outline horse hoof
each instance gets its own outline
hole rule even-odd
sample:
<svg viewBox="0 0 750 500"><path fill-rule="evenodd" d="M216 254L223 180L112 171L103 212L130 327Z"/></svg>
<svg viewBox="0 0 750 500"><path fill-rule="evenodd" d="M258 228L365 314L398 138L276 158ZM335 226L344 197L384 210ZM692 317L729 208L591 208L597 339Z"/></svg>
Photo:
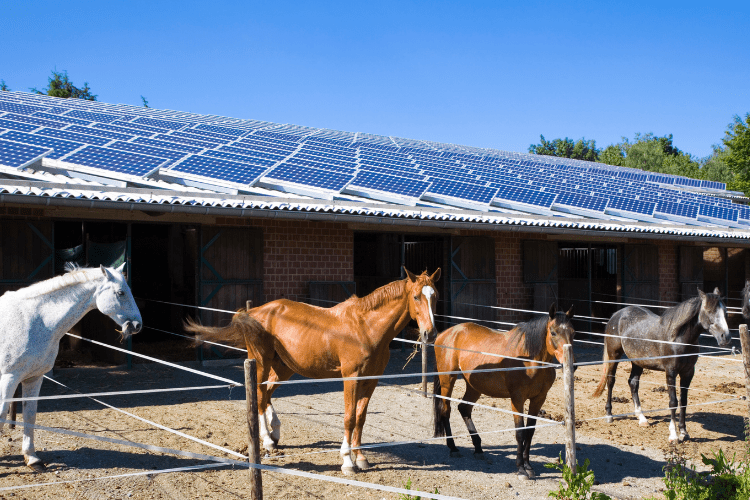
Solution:
<svg viewBox="0 0 750 500"><path fill-rule="evenodd" d="M648 427L650 426L650 422L646 420L641 420L643 421L639 421L639 426L642 427Z"/></svg>
<svg viewBox="0 0 750 500"><path fill-rule="evenodd" d="M523 481L527 481L530 480L529 476L525 473L519 472L517 476L518 479Z"/></svg>
<svg viewBox="0 0 750 500"><path fill-rule="evenodd" d="M473 456L475 460L480 460L484 461L485 460L485 456L483 452L474 452Z"/></svg>
<svg viewBox="0 0 750 500"><path fill-rule="evenodd" d="M30 468L36 472L43 472L47 469L46 464L42 461L40 459L36 458L36 460L30 459L25 459L26 465Z"/></svg>
<svg viewBox="0 0 750 500"><path fill-rule="evenodd" d="M679 437L679 442L682 443L682 442L690 440L690 436L686 433L685 434L681 434Z"/></svg>
<svg viewBox="0 0 750 500"><path fill-rule="evenodd" d="M356 468L352 466L344 466L342 465L341 469L343 474L346 475L354 475L356 472Z"/></svg>
<svg viewBox="0 0 750 500"><path fill-rule="evenodd" d="M460 451L455 450L457 451L450 451L450 457L453 458L461 458L462 456L460 452Z"/></svg>
<svg viewBox="0 0 750 500"><path fill-rule="evenodd" d="M613 423L614 422L614 418L612 416L608 416L605 418L605 422L609 424Z"/></svg>
<svg viewBox="0 0 750 500"><path fill-rule="evenodd" d="M530 467L525 467L526 474L527 474L529 479L532 479L536 478L536 475L534 470Z"/></svg>
<svg viewBox="0 0 750 500"><path fill-rule="evenodd" d="M371 466L366 458L364 458L356 461L356 465L359 470L363 471L367 470L371 468Z"/></svg>

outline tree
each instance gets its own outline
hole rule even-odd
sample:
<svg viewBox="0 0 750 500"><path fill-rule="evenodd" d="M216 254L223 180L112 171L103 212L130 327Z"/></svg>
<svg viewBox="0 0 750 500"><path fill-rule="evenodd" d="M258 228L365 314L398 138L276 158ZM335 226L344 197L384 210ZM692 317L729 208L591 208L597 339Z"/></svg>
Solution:
<svg viewBox="0 0 750 500"><path fill-rule="evenodd" d="M623 166L625 161L625 152L620 144L612 144L608 146L600 153L598 161L605 164L617 166Z"/></svg>
<svg viewBox="0 0 750 500"><path fill-rule="evenodd" d="M78 98L92 101L96 101L96 95L92 94L87 82L84 82L83 88L76 87L69 79L67 71L59 72L52 69L52 75L48 80L48 87L41 90L34 88L29 89L38 94L45 94L51 96L65 98Z"/></svg>
<svg viewBox="0 0 750 500"><path fill-rule="evenodd" d="M9 88L4 80L0 79L0 91L10 91L11 89Z"/></svg>
<svg viewBox="0 0 750 500"><path fill-rule="evenodd" d="M142 95L140 96L142 101L143 107L149 108L148 102L146 98Z"/></svg>
<svg viewBox="0 0 750 500"><path fill-rule="evenodd" d="M731 189L741 191L750 196L750 113L748 113L743 120L739 115L735 115L733 122L728 125L725 135L722 141L726 148L726 153L723 160L729 168L734 174L734 178L729 187Z"/></svg>
<svg viewBox="0 0 750 500"><path fill-rule="evenodd" d="M700 161L700 169L699 178L704 180L727 183L728 188L732 183L735 176L725 161L727 151L725 147L718 145L712 145L712 154Z"/></svg>
<svg viewBox="0 0 750 500"><path fill-rule="evenodd" d="M570 158L592 161L597 161L599 156L599 151L594 140L587 141L583 138L574 143L573 140L567 137L564 139L556 139L550 142L546 140L543 135L540 135L540 144L530 144L528 151L534 154Z"/></svg>

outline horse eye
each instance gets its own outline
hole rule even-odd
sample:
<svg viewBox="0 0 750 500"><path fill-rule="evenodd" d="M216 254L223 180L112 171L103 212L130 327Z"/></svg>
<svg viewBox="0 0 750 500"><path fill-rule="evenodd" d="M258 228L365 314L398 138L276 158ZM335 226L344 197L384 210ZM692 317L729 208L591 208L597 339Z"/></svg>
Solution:
<svg viewBox="0 0 750 500"><path fill-rule="evenodd" d="M421 296L417 295L415 297L414 295L414 300L416 301L420 301L420 297Z"/></svg>
<svg viewBox="0 0 750 500"><path fill-rule="evenodd" d="M122 290L117 290L116 294L119 296L123 296L124 295L124 291Z"/></svg>

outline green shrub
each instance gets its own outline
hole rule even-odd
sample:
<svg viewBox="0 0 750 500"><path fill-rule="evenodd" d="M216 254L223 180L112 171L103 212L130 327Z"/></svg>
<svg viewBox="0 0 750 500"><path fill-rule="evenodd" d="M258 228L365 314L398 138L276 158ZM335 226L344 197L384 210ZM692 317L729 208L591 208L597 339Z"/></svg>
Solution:
<svg viewBox="0 0 750 500"><path fill-rule="evenodd" d="M603 493L590 491L595 481L595 476L593 471L589 471L588 467L590 463L589 458L585 459L584 464L581 466L576 463L575 470L563 462L561 453L557 462L548 463L544 465L547 468L559 470L562 474L563 482L560 483L558 491L549 492L548 496L556 498L560 500L610 500L609 496Z"/></svg>
<svg viewBox="0 0 750 500"><path fill-rule="evenodd" d="M400 500L421 500L421 496L413 496L410 494L400 494L399 497ZM411 490L412 488L412 482L410 477L405 484L403 489ZM434 494L439 494L439 492L437 488L435 488ZM418 491L420 490L416 490L414 491Z"/></svg>

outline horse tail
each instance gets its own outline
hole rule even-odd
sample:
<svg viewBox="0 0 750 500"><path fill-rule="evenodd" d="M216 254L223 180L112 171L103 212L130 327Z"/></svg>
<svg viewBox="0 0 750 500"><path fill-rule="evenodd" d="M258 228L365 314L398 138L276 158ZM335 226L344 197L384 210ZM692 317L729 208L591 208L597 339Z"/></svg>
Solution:
<svg viewBox="0 0 750 500"><path fill-rule="evenodd" d="M603 351L603 356L602 373L600 382L595 391L591 396L593 398L599 397L602 393L606 385L608 367L608 363L609 357L608 348L606 339L605 339Z"/></svg>
<svg viewBox="0 0 750 500"><path fill-rule="evenodd" d="M197 334L196 341L201 342L206 341L247 348L250 354L253 350L265 351L264 347L269 346L273 349L273 338L257 320L244 311L239 311L233 317L229 325L222 327L213 327L201 325L190 318L186 319L184 323L185 330Z"/></svg>
<svg viewBox="0 0 750 500"><path fill-rule="evenodd" d="M444 403L442 399L437 397L433 397L433 413L434 437L442 437L446 436L446 431L444 423ZM441 386L439 376L435 374L433 384L433 392L434 396L441 396Z"/></svg>

